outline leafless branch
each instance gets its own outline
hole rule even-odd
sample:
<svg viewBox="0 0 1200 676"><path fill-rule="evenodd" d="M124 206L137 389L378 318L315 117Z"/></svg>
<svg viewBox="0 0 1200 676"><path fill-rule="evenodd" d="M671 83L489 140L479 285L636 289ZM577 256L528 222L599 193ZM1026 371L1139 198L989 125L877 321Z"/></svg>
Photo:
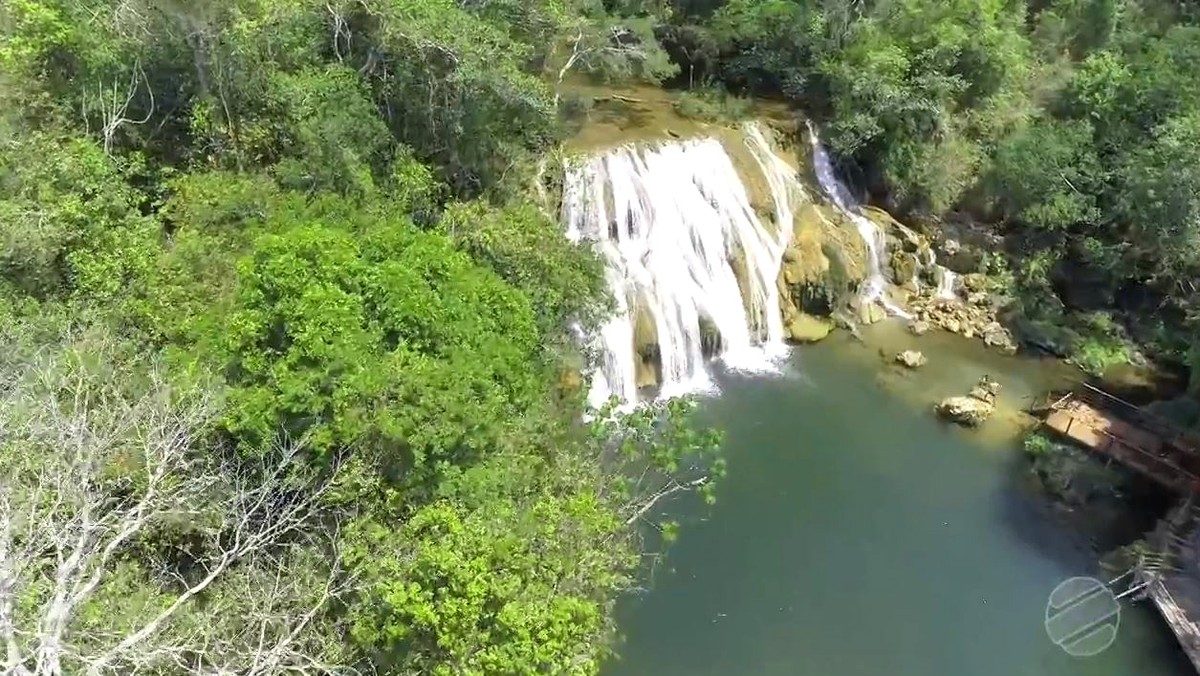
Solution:
<svg viewBox="0 0 1200 676"><path fill-rule="evenodd" d="M325 662L311 630L315 617L350 584L337 564L336 539L317 538L322 496L329 481L294 482L302 469L300 445L291 444L253 465L228 463L214 466L211 454L199 453L216 406L206 390L178 392L154 371L145 391L133 397L110 372L101 380L81 364L50 359L0 384L0 638L3 648L0 674L39 676L161 673L168 666L186 673L325 674L344 671ZM130 577L130 548L172 525L184 524L199 553L187 569L149 567ZM131 602L122 596L121 583L139 579L154 602ZM109 608L115 623L94 620Z"/></svg>
<svg viewBox="0 0 1200 676"><path fill-rule="evenodd" d="M96 111L103 122L101 129L105 154L111 155L117 132L126 125L143 125L151 119L155 111L155 99L153 89L146 74L139 61L134 63L129 79L123 91L115 80L109 87L102 83L97 85L97 93L94 100L86 95L84 99L85 119L89 116L85 112ZM140 120L126 117L129 107L144 85L149 98L149 104L145 114Z"/></svg>

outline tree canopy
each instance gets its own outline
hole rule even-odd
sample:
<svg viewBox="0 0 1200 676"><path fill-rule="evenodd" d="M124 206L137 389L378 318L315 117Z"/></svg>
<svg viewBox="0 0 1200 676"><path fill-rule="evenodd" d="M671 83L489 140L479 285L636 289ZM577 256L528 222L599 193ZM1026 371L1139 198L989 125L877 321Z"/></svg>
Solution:
<svg viewBox="0 0 1200 676"><path fill-rule="evenodd" d="M561 140L560 90L573 76L658 81L675 71L653 34L665 8L637 3L390 0L179 2L173 0L21 0L0 5L0 93L19 103L0 112L0 497L0 671L17 674L316 673L470 674L595 673L610 644L612 603L631 586L653 544L642 536L664 496L707 491L721 470L712 436L692 431L686 405L650 407L631 415L586 410L577 372L587 364L570 327L594 327L610 309L599 258L585 245L572 244L529 192L540 159Z"/></svg>

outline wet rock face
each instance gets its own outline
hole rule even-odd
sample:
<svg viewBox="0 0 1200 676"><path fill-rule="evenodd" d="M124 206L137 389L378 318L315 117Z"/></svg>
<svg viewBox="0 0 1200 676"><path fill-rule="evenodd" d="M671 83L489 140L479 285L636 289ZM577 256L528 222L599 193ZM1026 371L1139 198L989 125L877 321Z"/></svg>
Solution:
<svg viewBox="0 0 1200 676"><path fill-rule="evenodd" d="M904 285L910 283L913 279L917 277L921 265L916 253L912 253L905 251L894 251L890 260L890 269L892 282L897 285Z"/></svg>
<svg viewBox="0 0 1200 676"><path fill-rule="evenodd" d="M786 326L791 317L797 313L819 316L829 316L842 299L846 298L865 279L865 246L852 227L838 213L827 207L815 204L807 204L797 210L793 224L793 237L784 252L778 284L781 292L781 308Z"/></svg>

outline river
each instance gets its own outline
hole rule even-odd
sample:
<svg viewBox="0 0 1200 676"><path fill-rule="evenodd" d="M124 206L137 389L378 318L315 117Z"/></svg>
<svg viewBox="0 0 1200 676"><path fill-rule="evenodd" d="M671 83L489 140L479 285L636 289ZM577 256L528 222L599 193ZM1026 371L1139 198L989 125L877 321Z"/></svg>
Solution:
<svg viewBox="0 0 1200 676"><path fill-rule="evenodd" d="M794 350L781 377L719 376L722 392L703 401L702 416L724 432L729 471L711 508L683 500L668 507L681 522L680 538L659 563L644 593L626 599L618 609L623 639L604 676L1178 676L1194 674L1159 618L1148 607L1124 605L1116 643L1094 658L1072 658L1048 640L1043 621L1048 594L1063 578L1098 573L1088 534L1033 487L1005 415L976 432L939 424L928 411L934 399L964 392L985 371L1004 385L1002 406L1012 409L1059 375L1053 363L1002 358L954 336L908 337L891 322L872 328L864 345L836 335L823 343ZM912 343L925 351L931 362L919 372L904 372L886 365L878 350L888 353Z"/></svg>

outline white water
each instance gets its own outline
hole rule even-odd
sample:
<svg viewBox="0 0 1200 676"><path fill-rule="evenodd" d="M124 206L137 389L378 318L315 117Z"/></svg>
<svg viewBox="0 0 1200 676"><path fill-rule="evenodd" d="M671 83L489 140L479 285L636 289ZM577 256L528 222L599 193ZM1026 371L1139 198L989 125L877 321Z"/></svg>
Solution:
<svg viewBox="0 0 1200 676"><path fill-rule="evenodd" d="M719 334L718 358L733 369L773 370L772 360L784 350L777 281L784 249L792 232L792 209L804 192L789 165L773 153L757 125L746 126L745 141L772 189L776 222L765 225L755 213L732 161L719 141L711 139L667 143L656 147L621 147L566 169L563 214L568 238L593 240L606 263L606 278L618 311L591 340L601 356L588 394L591 405L601 406L613 395L626 404L637 403L635 332L637 311L647 313L656 333L660 356L662 398L713 387L701 349L700 319L705 318ZM745 262L747 290L741 290L729 261L739 254Z"/></svg>
<svg viewBox="0 0 1200 676"><path fill-rule="evenodd" d="M937 281L937 286L934 291L934 298L952 300L958 298L955 288L957 273L937 263L937 257L932 249L928 248L923 250L926 255L927 260L918 260L922 267L936 269L935 277ZM910 240L917 238L916 232L897 222L894 226L903 231ZM913 276L912 283L920 290L919 274Z"/></svg>
<svg viewBox="0 0 1200 676"><path fill-rule="evenodd" d="M938 272L939 279L935 297L941 299L947 299L954 300L957 296L954 289L957 275L951 270L942 266L938 266L939 274Z"/></svg>
<svg viewBox="0 0 1200 676"><path fill-rule="evenodd" d="M843 183L837 178L827 151L821 143L815 126L809 122L808 127L813 153L814 168L819 184L835 207L854 223L867 248L867 276L861 293L863 302L879 302L892 314L909 319L909 314L891 300L885 292L886 280L883 274L883 257L886 251L886 240L883 232L876 224L862 214L860 206Z"/></svg>

